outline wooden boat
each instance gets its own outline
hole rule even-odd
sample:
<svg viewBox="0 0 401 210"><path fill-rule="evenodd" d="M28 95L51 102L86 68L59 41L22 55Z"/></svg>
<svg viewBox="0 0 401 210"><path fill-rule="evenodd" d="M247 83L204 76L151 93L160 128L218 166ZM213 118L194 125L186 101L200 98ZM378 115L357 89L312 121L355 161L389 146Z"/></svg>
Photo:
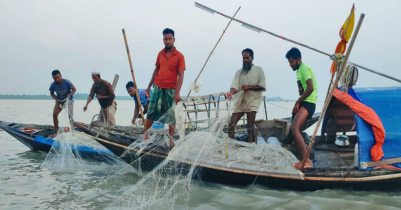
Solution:
<svg viewBox="0 0 401 210"><path fill-rule="evenodd" d="M29 148L33 150L40 151L49 152L52 146L59 147L60 145L51 138L46 138L46 137L54 134L55 132L54 126L46 125L25 124L0 121L0 127L5 131L25 145ZM84 146L78 146L74 148L79 152L82 157L86 157L88 158L93 157L93 154L97 153L112 154L112 152L108 150L97 148L97 149L82 145Z"/></svg>
<svg viewBox="0 0 401 210"><path fill-rule="evenodd" d="M315 148L314 168L306 169L298 175L283 173L264 172L263 168L257 167L240 168L233 164L228 168L222 164L215 164L219 161L197 162L198 171L196 178L206 181L216 182L225 184L244 185L255 183L264 185L275 188L282 188L300 190L314 190L328 188L340 188L358 190L397 190L401 188L401 171L385 168L368 171L361 170L353 164L354 154L353 147L357 140L356 135L350 138L351 144L349 148L341 148L328 144L326 140L318 138L319 144ZM91 125L80 123L76 123L76 130L90 136L115 154L129 163L135 160L137 151L127 147L143 133L143 129L124 126L113 126L106 129L100 123L95 123ZM0 127L25 145L32 149L46 152L50 150L51 146L34 141L35 137L39 135L47 136L53 134L54 130L53 126L45 125L20 124L16 123L0 122ZM288 129L288 123L283 120L258 121L257 124L260 132L266 136L283 134L282 132ZM150 157L147 166L149 170L162 161L168 155L168 151L160 149L154 150L146 155ZM28 127L39 130L33 133L27 133L20 130L20 129ZM195 163L186 162L182 164L193 164ZM154 164L148 164L150 160ZM150 151L146 150L143 153Z"/></svg>
<svg viewBox="0 0 401 210"><path fill-rule="evenodd" d="M401 189L401 171L384 167L369 171L361 170L354 164L354 147L357 141L357 136L350 136L351 145L346 148L337 147L334 143L318 137L316 140L320 143L315 148L313 163L315 167L306 169L299 175L280 173L264 172L259 168L257 169L250 167L246 169L237 167L233 163L229 168L222 164L216 164L216 160L204 163L202 162L196 163L199 168L199 172L197 177L205 181L217 182L225 184L246 185L256 183L276 188L282 188L300 190L314 190L330 188L339 188L357 190L397 190ZM124 135L116 135L116 132L111 131L105 131L95 125L89 129L89 125L79 124L78 127L85 132L92 135L97 135L103 138L95 138L98 142L111 149L115 150L115 147L119 147L114 154L125 154L122 158L128 162L135 161L136 155L131 155L125 151L130 150L127 146L119 145L107 146L114 141L122 138L128 138ZM283 130L288 129L288 123L282 120L274 120L270 121L259 121L257 124L261 133L266 136L281 134ZM164 150L154 150L150 153L146 154L152 157L151 161L156 165L168 155L168 151ZM133 154L138 150L132 150ZM148 152L145 149L144 153Z"/></svg>

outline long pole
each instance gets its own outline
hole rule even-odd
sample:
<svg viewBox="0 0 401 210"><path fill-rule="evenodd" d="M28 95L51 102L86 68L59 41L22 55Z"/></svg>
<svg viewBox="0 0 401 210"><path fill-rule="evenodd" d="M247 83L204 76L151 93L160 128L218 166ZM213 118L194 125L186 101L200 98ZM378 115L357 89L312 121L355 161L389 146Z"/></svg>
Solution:
<svg viewBox="0 0 401 210"><path fill-rule="evenodd" d="M351 40L350 45L346 53L344 60L341 65L339 72L337 72L337 75L335 80L331 87L330 91L326 98L324 106L316 126L313 135L309 144L307 152L303 160L302 161L300 170L302 171L311 151L317 132L319 128L324 115L331 100L333 94L337 87L338 83L347 63L347 61L351 52L357 36L362 23L365 16L366 15L362 13L358 22L358 24Z"/></svg>
<svg viewBox="0 0 401 210"><path fill-rule="evenodd" d="M116 85L117 85L119 79L119 75L117 74L116 74L113 80L112 86L114 91L116 89Z"/></svg>
<svg viewBox="0 0 401 210"><path fill-rule="evenodd" d="M231 19L242 24L242 26L257 32L265 32L271 35L276 37L293 43L304 47L322 54L328 56L332 59L332 54L327 53L312 47L304 44L279 35L261 28L250 24L245 22L241 20L239 20L219 12L196 2L195 3L196 7L198 7L208 12L213 13L217 13L224 17ZM354 63L354 66L356 66L360 68L368 71L385 77L401 83L401 80L393 77L373 70L360 65Z"/></svg>
<svg viewBox="0 0 401 210"><path fill-rule="evenodd" d="M342 34L346 34L349 26L349 24L351 20L352 12L354 12L354 3L349 16L347 19L347 22L344 33ZM331 77L331 78L328 88L326 95L327 96L331 87L334 77L334 72ZM346 91L348 91L347 88Z"/></svg>
<svg viewBox="0 0 401 210"><path fill-rule="evenodd" d="M133 67L130 55L130 53L126 36L125 31L123 28L122 31L124 39L127 52L130 68L131 73L134 84L135 85L137 90L136 92L136 96L141 115L143 122L144 126L145 125L145 121L143 112L141 102L139 95L139 89L135 79L134 70L133 72Z"/></svg>
<svg viewBox="0 0 401 210"><path fill-rule="evenodd" d="M196 86L196 82L203 71L210 58L217 46L221 40L230 24L238 12L241 8L240 6L238 9L227 25L216 44L210 53L201 70L196 78L194 82ZM187 96L188 98L191 92L190 90Z"/></svg>

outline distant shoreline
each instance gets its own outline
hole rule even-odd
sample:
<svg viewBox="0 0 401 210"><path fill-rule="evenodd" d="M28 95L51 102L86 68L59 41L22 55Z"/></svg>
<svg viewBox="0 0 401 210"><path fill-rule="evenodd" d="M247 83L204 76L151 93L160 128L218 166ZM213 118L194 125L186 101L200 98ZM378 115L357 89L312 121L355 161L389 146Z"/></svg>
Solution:
<svg viewBox="0 0 401 210"><path fill-rule="evenodd" d="M11 94L4 95L0 94L0 101L1 99L16 100L55 100L49 95L9 95ZM87 100L89 94L76 93L73 97L75 101L76 100ZM286 100L279 97L274 97L270 98L266 98L265 101L284 101L282 102L289 101L294 101L292 100ZM116 96L115 100L132 100L132 97L130 96ZM182 96L180 96L183 98L186 98Z"/></svg>

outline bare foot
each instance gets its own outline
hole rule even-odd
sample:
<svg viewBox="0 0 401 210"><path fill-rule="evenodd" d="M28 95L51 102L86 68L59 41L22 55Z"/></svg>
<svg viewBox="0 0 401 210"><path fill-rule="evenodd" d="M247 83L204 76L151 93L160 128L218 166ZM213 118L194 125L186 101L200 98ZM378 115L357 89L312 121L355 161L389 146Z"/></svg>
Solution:
<svg viewBox="0 0 401 210"><path fill-rule="evenodd" d="M70 132L70 128L69 127L65 127L64 130L65 133Z"/></svg>
<svg viewBox="0 0 401 210"><path fill-rule="evenodd" d="M58 135L56 133L52 135L47 136L49 137L47 138L54 138Z"/></svg>
<svg viewBox="0 0 401 210"><path fill-rule="evenodd" d="M306 168L311 168L312 167L309 158L305 163L304 168L303 166L304 170ZM299 162L295 164L293 164L293 167L297 169L297 170L301 170L300 169L302 165L302 161L300 162Z"/></svg>
<svg viewBox="0 0 401 210"><path fill-rule="evenodd" d="M171 149L172 149L175 145L172 138L170 138L170 144L169 145Z"/></svg>
<svg viewBox="0 0 401 210"><path fill-rule="evenodd" d="M149 133L147 132L145 132L143 142L148 142L149 140Z"/></svg>

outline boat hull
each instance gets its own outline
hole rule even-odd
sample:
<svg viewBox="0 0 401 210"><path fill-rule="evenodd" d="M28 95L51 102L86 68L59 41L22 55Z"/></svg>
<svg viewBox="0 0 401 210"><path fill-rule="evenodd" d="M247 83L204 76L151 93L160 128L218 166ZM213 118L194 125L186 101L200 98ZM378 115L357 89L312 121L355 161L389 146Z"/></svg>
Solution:
<svg viewBox="0 0 401 210"><path fill-rule="evenodd" d="M356 175L346 169L333 169L333 171L322 172L312 169L304 171L303 176L293 176L276 173L277 174L269 173L271 174L246 171L234 170L227 168L221 168L205 164L197 164L193 179L230 185L238 185L242 186L254 184L258 184L273 188L296 190L305 191L310 191L324 189L332 189L339 188L349 190L380 190L387 191L392 190L396 191L401 189L401 172L397 171L371 172L357 171ZM112 138L105 141L97 141L101 144L128 163L133 164L137 164L137 160L141 155L138 156L136 152L123 145L112 143ZM33 141L33 136L26 135L9 128L0 122L2 129L14 137L22 143L33 150L48 152L52 146ZM147 153L140 162L142 170L150 171L164 160L167 155L166 151L155 151ZM81 129L81 131L91 134L90 130ZM188 168L192 165L188 163L182 163ZM185 170L181 173L185 173L189 170Z"/></svg>

